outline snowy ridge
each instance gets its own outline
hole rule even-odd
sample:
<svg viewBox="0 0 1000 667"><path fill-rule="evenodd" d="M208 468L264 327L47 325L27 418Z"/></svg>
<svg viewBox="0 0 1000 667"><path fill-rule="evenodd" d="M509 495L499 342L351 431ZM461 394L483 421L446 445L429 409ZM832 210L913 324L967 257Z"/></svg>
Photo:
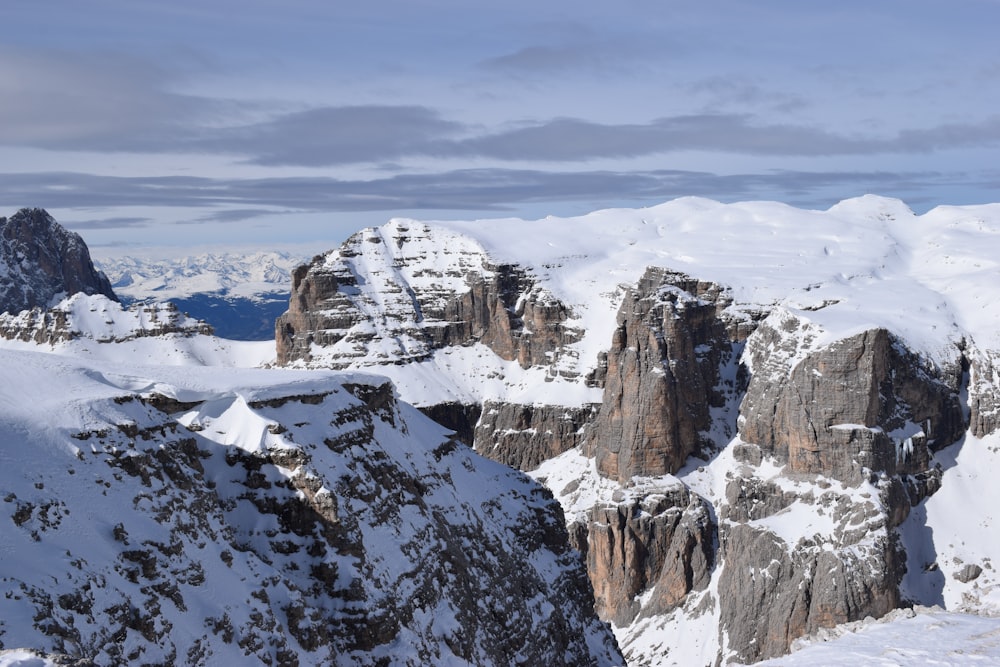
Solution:
<svg viewBox="0 0 1000 667"><path fill-rule="evenodd" d="M120 360L123 356L155 364L186 365L258 366L273 360L274 352L273 343L229 341L214 336L210 327L181 313L169 303L136 304L129 308L100 295L91 296L77 293L45 311L36 309L13 315L0 313L0 348L34 350L39 348L67 356L81 356L95 359Z"/></svg>
<svg viewBox="0 0 1000 667"><path fill-rule="evenodd" d="M954 282L957 273L966 276L965 267L991 267L1000 245L1000 206L938 208L918 217L898 200L867 196L843 202L826 211L807 211L772 202L721 203L690 197L643 209L612 209L575 218L434 223L477 239L495 261L513 261L531 268L545 287L579 313L595 350L606 347L618 302L613 298L622 284L634 284L647 266L663 266L732 288L736 304L808 309L812 317L839 338L858 327L885 326L917 347L933 354L958 333L956 315L976 311L982 294L968 293ZM992 317L970 332L987 344L996 342ZM969 219L975 219L984 233L968 237ZM946 257L945 269L927 271L935 257ZM979 284L982 289L974 274L964 285Z"/></svg>
<svg viewBox="0 0 1000 667"><path fill-rule="evenodd" d="M426 346L406 333L422 325L428 305L414 300L429 294L435 304L469 290L466 275L489 275L491 266L510 263L524 268L544 292L569 307L571 327L583 333L579 341L568 345L551 372L563 373L531 399L568 405L566 376L583 378L597 366L600 353L608 348L625 288L637 281L647 266L664 266L732 289L732 315L782 309L811 322L816 332L813 346L800 349L801 355L824 344L873 327L886 327L934 364L952 363L956 344L964 340L974 349L1000 349L1000 312L987 306L1000 250L1000 206L940 207L918 217L899 200L867 196L843 202L825 211L807 211L772 202L721 203L697 198L683 198L645 209L609 209L578 217L529 221L514 219L460 222L395 219L381 227L360 231L348 254L328 253L324 265L337 274L357 279L356 291L344 290L361 315L357 331L334 346L314 346L312 367L325 367L349 358L355 367L387 364L387 360L425 355ZM406 375L422 372L412 363L396 368L384 367L400 384L413 384ZM512 368L511 387L526 384ZM457 388L468 369L459 369L453 376ZM594 401L593 393L576 392L584 402ZM418 395L407 395L418 404L428 402ZM455 401L465 393L456 388Z"/></svg>

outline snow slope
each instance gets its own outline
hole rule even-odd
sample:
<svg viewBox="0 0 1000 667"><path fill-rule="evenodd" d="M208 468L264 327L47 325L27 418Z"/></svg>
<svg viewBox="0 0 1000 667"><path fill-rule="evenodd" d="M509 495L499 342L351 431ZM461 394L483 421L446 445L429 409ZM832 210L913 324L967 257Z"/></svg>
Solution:
<svg viewBox="0 0 1000 667"><path fill-rule="evenodd" d="M233 341L211 335L205 325L165 303L137 304L127 308L100 295L76 294L61 301L45 314L35 311L23 311L17 315L0 314L0 348L38 350L40 341L43 349L61 355L119 362L123 359L154 365L176 365L256 367L274 360L274 345L272 341Z"/></svg>
<svg viewBox="0 0 1000 667"><path fill-rule="evenodd" d="M899 610L878 621L859 622L825 632L821 636L797 642L789 656L757 663L763 667L853 667L860 664L875 667L961 667L969 665L1000 665L1000 619L924 608L917 611Z"/></svg>
<svg viewBox="0 0 1000 667"><path fill-rule="evenodd" d="M620 664L611 634L589 608L577 555L538 536L559 527L554 505L529 478L450 442L446 431L406 404L397 403L383 378L354 373L209 366L192 357L183 364L169 353L149 362L147 350L110 342L117 354L88 356L66 345L53 351L0 348L0 508L9 520L0 534L0 639L5 647L23 647L92 658L97 664L500 664L519 651L526 662ZM27 652L0 654L0 665L46 664ZM156 339L164 349L176 344L166 337Z"/></svg>
<svg viewBox="0 0 1000 667"><path fill-rule="evenodd" d="M825 211L804 211L773 202L720 203L688 197L645 209L615 209L566 219L423 222L399 219L365 234L388 237L404 227L412 232L405 253L425 257L424 264L402 269L385 242L357 261L365 276L377 278L359 285L357 299L370 302L373 313L408 295L378 288L385 276L418 286L422 279L452 292L465 289L454 273L512 261L528 270L541 288L570 307L571 325L585 333L559 361L561 375L504 361L483 345L438 350L426 360L401 366L377 355L356 359L354 367L391 376L404 400L417 405L490 400L572 406L600 401L600 393L583 382L609 344L626 285L633 285L649 265L666 266L732 289L735 311L778 308L810 323L816 335L810 348L874 327L886 327L932 363L951 363L956 345L989 352L1000 352L1000 205L937 208L918 216L900 201L867 196L843 202ZM136 338L112 344L85 337L52 346L42 355L34 343L11 341L0 344L5 365L3 434L10 439L34 432L50 451L74 457L82 445L67 441L65 433L120 418L112 398L122 391L155 391L183 400L211 400L204 408L181 416L179 424L197 429L222 446L253 452L275 445L259 416L247 415L242 403L294 390L308 395L328 375L288 370L214 367L258 366L274 352L193 335L168 339L169 346ZM996 513L1000 500L992 474L1000 465L1000 436L969 437L935 455L943 471L941 489L913 509L900 531L910 559L903 592L915 602L947 608L860 629L828 644L816 643L774 664L835 664L845 656L878 664L956 664L997 661L995 621L952 612L998 613ZM636 480L624 487L599 476L590 461L574 450L544 464L532 474L549 485L571 519L595 504L684 485L715 504L723 501L727 476L737 468L727 440L712 461L694 461L676 475ZM690 612L717 593L718 577L689 606L615 630L635 665L687 665L712 663L727 639L718 635L718 611ZM758 522L792 545L808 537L821 543L837 527L813 505L799 503ZM99 329L122 316L110 306L80 301L71 306L72 316ZM31 458L32 474L17 488L30 496L34 478L46 485L46 459ZM174 289L135 268L132 281L150 294ZM769 481L803 488L811 482L790 481L763 464ZM449 239L447 247L468 250L464 260L442 251L441 238ZM194 269L195 286L221 286ZM840 489L836 493L873 495L872 488ZM964 580L970 564L982 569L976 577ZM22 547L7 543L5 554L15 554ZM933 637L949 637L930 646L921 642ZM41 415L56 415L39 430Z"/></svg>

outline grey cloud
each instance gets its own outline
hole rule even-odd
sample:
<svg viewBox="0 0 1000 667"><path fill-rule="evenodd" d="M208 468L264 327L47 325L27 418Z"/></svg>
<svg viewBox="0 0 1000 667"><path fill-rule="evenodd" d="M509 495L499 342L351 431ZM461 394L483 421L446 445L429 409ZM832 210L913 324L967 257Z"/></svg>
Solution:
<svg viewBox="0 0 1000 667"><path fill-rule="evenodd" d="M549 74L576 70L606 67L610 63L592 44L588 46L581 45L551 46L529 46L504 55L485 60L479 64L484 70L512 74Z"/></svg>
<svg viewBox="0 0 1000 667"><path fill-rule="evenodd" d="M190 221L192 225L202 222L238 222L257 217L274 214L281 212L268 209L262 209L240 208L214 211L203 216L195 220Z"/></svg>
<svg viewBox="0 0 1000 667"><path fill-rule="evenodd" d="M565 118L464 141L455 147L455 151L510 160L519 159L574 161L606 157L631 157L677 151L694 150L766 155L804 156L871 153L871 142L846 138L818 129L792 125L754 125L749 116L733 114L704 114L661 118L646 124L605 125L577 119Z"/></svg>
<svg viewBox="0 0 1000 667"><path fill-rule="evenodd" d="M74 230L118 229L124 228L147 227L153 221L149 218L141 217L113 217L104 219L96 219L76 221L66 223L68 227Z"/></svg>
<svg viewBox="0 0 1000 667"><path fill-rule="evenodd" d="M422 106L400 106L369 105L365 106L325 107L285 115L266 122L238 128L223 129L202 143L202 147L251 155L250 162L265 165L299 165L314 166L388 160L406 155L422 153L427 142L452 135L463 129L459 123L443 119L434 111Z"/></svg>
<svg viewBox="0 0 1000 667"><path fill-rule="evenodd" d="M228 155L258 165L323 166L369 163L390 163L406 158L483 158L502 161L578 162L604 158L624 158L684 151L702 151L771 156L821 156L919 152L997 144L1000 139L1000 116L977 122L904 130L890 137L854 136L800 124L763 122L747 114L709 113L659 118L646 123L606 124L573 117L531 121L500 129L474 127L446 117L429 107L413 105L330 106L277 114L264 121L241 122L250 115L266 111L264 103L251 104L171 93L175 74L140 59L108 54L16 51L0 47L0 144L76 150ZM562 67L583 56L576 46L530 47L492 61L494 68ZM758 99L761 93L751 86L733 94ZM591 57L603 61L611 49L597 49ZM708 81L706 91L710 93L722 83Z"/></svg>
<svg viewBox="0 0 1000 667"><path fill-rule="evenodd" d="M759 123L747 114L703 114L660 118L644 124L603 124L575 118L559 118L542 122L523 123L510 129L470 136L470 128L443 118L428 108L416 106L363 106L316 109L237 129L223 130L199 144L201 149L246 155L249 162L260 164L318 166L385 161L406 157L462 158L477 157L506 161L539 161L576 162L604 158L624 158L684 151L701 151L774 156L826 156L921 152L946 148L974 147L1000 142L1000 118L967 125L948 125L902 132L890 138L851 137L804 125Z"/></svg>
<svg viewBox="0 0 1000 667"><path fill-rule="evenodd" d="M224 111L230 113L224 102L167 92L172 80L170 73L145 61L107 53L31 52L0 48L0 143L43 148L81 150L159 151L183 141L190 129Z"/></svg>

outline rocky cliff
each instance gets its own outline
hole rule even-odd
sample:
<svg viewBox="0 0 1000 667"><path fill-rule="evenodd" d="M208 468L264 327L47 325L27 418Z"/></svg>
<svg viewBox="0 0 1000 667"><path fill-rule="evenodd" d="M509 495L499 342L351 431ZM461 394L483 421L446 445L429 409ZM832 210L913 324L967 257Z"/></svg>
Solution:
<svg viewBox="0 0 1000 667"><path fill-rule="evenodd" d="M617 316L618 325L607 350L603 402L587 440L586 454L595 457L601 474L624 483L636 476L655 476L677 472L691 455L713 450L713 409L725 408L728 396L738 389L727 369L734 363L737 346L747 326L726 310L733 300L719 285L653 266L644 273L634 288L628 290Z"/></svg>
<svg viewBox="0 0 1000 667"><path fill-rule="evenodd" d="M385 379L207 368L95 365L61 356L0 350L9 383L1 389L0 436L19 452L4 465L4 561L0 587L0 639L3 647L29 647L104 664L329 664L348 665L505 664L621 665L614 638L592 609L592 591L578 554L569 548L561 510L549 492L522 474L479 457L410 406L399 402ZM26 391L36 398L28 403L13 397Z"/></svg>
<svg viewBox="0 0 1000 667"><path fill-rule="evenodd" d="M593 610L593 590L578 552L571 548L561 507L547 490L522 473L480 457L399 397L385 377L243 367L258 357L253 345L215 339L209 327L161 303L125 308L105 295L77 293L51 304L0 315L0 444L2 506L10 524L0 535L0 649L31 662L40 656L79 665L335 664L340 665L513 664L622 665L615 637ZM68 265L74 249L43 247L22 269ZM21 212L14 222L37 224L18 239L61 234L44 212ZM73 291L67 278L50 298ZM511 342L524 326L512 315ZM535 355L529 341L517 347Z"/></svg>
<svg viewBox="0 0 1000 667"><path fill-rule="evenodd" d="M522 268L511 264L494 264L476 243L464 237L430 238L430 229L424 224L395 221L381 228L358 232L332 253L317 257L294 271L289 309L276 323L277 363L342 367L423 360L440 348L481 343L505 360L514 360L524 367L551 363L565 345L579 337L567 324L567 308L538 285Z"/></svg>
<svg viewBox="0 0 1000 667"><path fill-rule="evenodd" d="M816 213L767 204L723 205L690 198L639 211L607 211L567 220L427 224L401 220L360 234L298 271L288 315L277 328L279 360L291 365L373 368L392 377L402 395L457 429L484 455L529 471L551 489L566 510L570 539L586 560L600 615L613 623L633 664L712 664L731 661L752 662L787 652L793 638L836 624L884 614L897 606L962 595L982 602L987 582L962 575L942 584L927 509L948 481L956 450L968 438L992 438L996 427L1000 317L973 291L988 283L967 276L968 267L988 266L1000 217L988 211L942 210L919 217L893 200L862 197ZM942 248L963 262L938 262ZM955 242L976 232L977 244Z"/></svg>
<svg viewBox="0 0 1000 667"><path fill-rule="evenodd" d="M0 218L0 311L13 314L31 308L47 308L63 297L79 293L90 295L100 294L118 301L106 276L94 268L88 248L79 235L68 231L60 225L43 209L22 209L8 218Z"/></svg>

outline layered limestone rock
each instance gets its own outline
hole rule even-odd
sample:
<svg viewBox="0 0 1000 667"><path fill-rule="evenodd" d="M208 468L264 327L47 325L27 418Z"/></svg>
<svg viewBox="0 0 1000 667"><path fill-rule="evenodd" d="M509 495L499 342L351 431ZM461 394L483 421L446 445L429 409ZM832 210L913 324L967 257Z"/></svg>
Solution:
<svg viewBox="0 0 1000 667"><path fill-rule="evenodd" d="M50 307L60 298L78 293L91 295L101 294L112 300L117 299L106 276L94 268L88 248L80 236L63 228L44 209L20 209L9 218L0 217L0 311L14 314L26 309Z"/></svg>
<svg viewBox="0 0 1000 667"><path fill-rule="evenodd" d="M570 525L570 534L574 544L584 555L597 602L596 608L601 617L623 628L641 612L645 615L665 613L675 608L691 591L703 589L708 583L714 564L716 544L716 529L707 503L682 485L652 490L616 503L598 505ZM639 600L648 589L652 593Z"/></svg>
<svg viewBox="0 0 1000 667"><path fill-rule="evenodd" d="M755 444L788 465L791 472L824 474L843 480L859 480L864 469L892 474L918 472L927 468L929 451L946 446L958 440L967 427L959 397L962 379L962 362L958 349L950 368L938 368L914 354L885 329L872 329L817 347L812 341L822 333L788 311L778 310L749 339L746 354L753 371L740 411L740 438Z"/></svg>
<svg viewBox="0 0 1000 667"><path fill-rule="evenodd" d="M469 439L482 454L547 479L571 515L570 539L585 557L600 616L624 628L655 615L684 628L679 615L715 614L719 659L752 662L787 652L791 639L841 622L882 615L902 603L899 588L904 560L896 530L914 506L941 486L941 472L930 464L934 452L961 439L968 423L961 401L966 370L974 434L997 428L998 364L969 344L929 358L908 348L894 333L838 308L839 290L801 309L780 295L763 303L736 303L727 287L664 268L649 267L635 285L621 285L599 295L618 308L616 326L603 352L576 331L572 311L516 265L491 261L475 241L447 231L400 221L356 235L341 250L297 272L291 310L278 327L280 361L291 364L360 366L428 360L437 350L479 343L506 361L545 371L543 378L566 380L564 361L581 339L598 358L573 379L587 389L574 409L515 400L528 383L481 404L423 408ZM588 460L576 479L565 478L553 459ZM555 263L534 270L557 273ZM704 458L704 466L691 464L691 456Z"/></svg>
<svg viewBox="0 0 1000 667"><path fill-rule="evenodd" d="M65 436L80 452L53 458L47 444L25 441L18 465L9 470L2 507L13 520L11 538L21 545L17 561L45 563L44 568L11 567L0 583L0 636L5 645L26 646L105 664L241 664L427 665L457 661L470 664L507 664L514 655L528 664L622 665L611 630L594 615L591 588L578 554L569 547L560 507L544 489L519 473L475 455L409 406L397 402L391 385L348 376L343 383L311 384L309 393L289 394L284 388L227 391L216 395L157 385L171 395L122 393L95 403L85 429ZM99 388L109 380L84 370ZM49 463L29 462L36 451Z"/></svg>
<svg viewBox="0 0 1000 667"><path fill-rule="evenodd" d="M970 346L967 352L970 362L970 378L968 390L968 398L970 413L970 429L975 436L980 437L996 432L1000 426L1000 354L983 350Z"/></svg>
<svg viewBox="0 0 1000 667"><path fill-rule="evenodd" d="M351 237L338 249L294 270L289 310L276 323L277 361L282 365L297 363L341 368L382 363L404 363L427 358L436 349L482 342L504 360L517 361L523 367L552 364L569 344L579 339L579 333L569 325L570 311L515 264L493 264L480 246L466 237L435 230L416 222L394 221L383 227L365 230Z"/></svg>
<svg viewBox="0 0 1000 667"><path fill-rule="evenodd" d="M905 560L892 539L886 539L863 549L851 545L836 551L798 549L789 555L787 545L771 532L746 525L736 525L722 531L722 549L720 555L727 562L719 581L722 621L721 630L726 633L737 662L749 663L786 654L792 640L816 630L868 617L880 617L899 605L898 584L902 576L901 566Z"/></svg>
<svg viewBox="0 0 1000 667"><path fill-rule="evenodd" d="M587 438L586 452L597 459L598 468L603 475L624 482L635 476L653 476L676 472L691 455L713 447L709 433L713 426L713 409L725 406L727 393L736 390L734 378L729 378L729 386L723 386L723 367L734 360L735 345L747 331L722 313L731 303L731 298L720 286L665 269L651 267L627 294L618 313L618 325L608 351L603 402L596 421Z"/></svg>
<svg viewBox="0 0 1000 667"><path fill-rule="evenodd" d="M729 480L725 502L720 508L720 560L724 563L718 584L721 624L736 662L749 663L787 653L792 640L821 628L869 617L879 617L900 605L899 583L905 570L905 559L884 504L889 494L873 486L858 489L831 484L822 477L795 481L759 478L752 468L744 468L741 474Z"/></svg>

